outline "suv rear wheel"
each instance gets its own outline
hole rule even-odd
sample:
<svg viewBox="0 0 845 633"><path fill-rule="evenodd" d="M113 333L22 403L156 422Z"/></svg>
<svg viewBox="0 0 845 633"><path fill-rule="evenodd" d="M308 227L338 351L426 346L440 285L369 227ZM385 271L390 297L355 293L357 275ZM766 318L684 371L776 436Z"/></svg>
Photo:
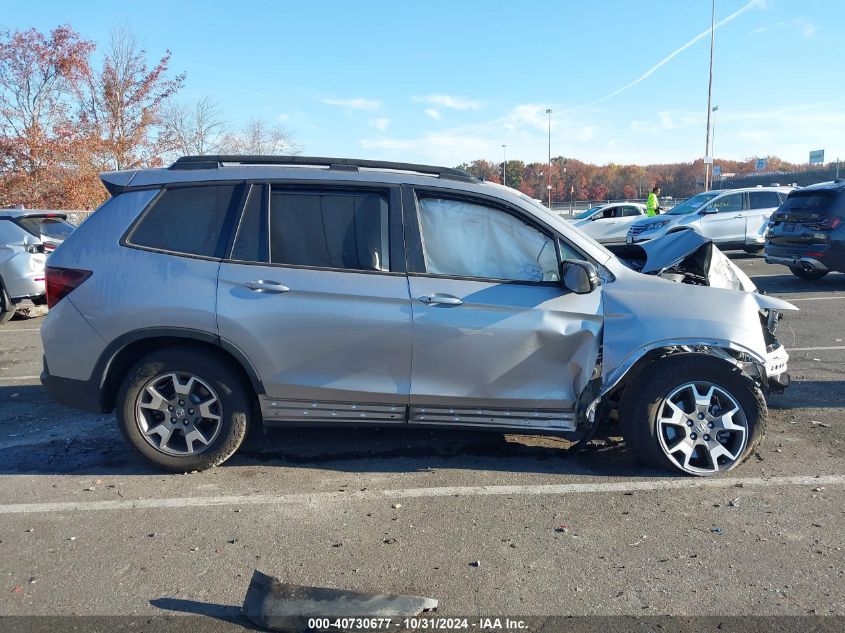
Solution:
<svg viewBox="0 0 845 633"><path fill-rule="evenodd" d="M789 268L793 275L802 279L811 280L819 279L827 275L829 271L825 270L824 271L816 270L807 270L803 268L790 266Z"/></svg>
<svg viewBox="0 0 845 633"><path fill-rule="evenodd" d="M118 419L122 432L131 445L146 459L160 468L176 472L205 469L221 464L237 450L245 437L252 409L252 389L235 367L215 354L187 347L177 347L155 352L143 358L130 370L121 387L118 396Z"/></svg>
<svg viewBox="0 0 845 633"><path fill-rule="evenodd" d="M681 471L692 475L707 476L732 469L748 457L764 437L767 407L761 391L753 381L725 361L698 354L685 354L657 360L639 374L626 389L619 412L621 430L626 442L642 462L653 467Z"/></svg>

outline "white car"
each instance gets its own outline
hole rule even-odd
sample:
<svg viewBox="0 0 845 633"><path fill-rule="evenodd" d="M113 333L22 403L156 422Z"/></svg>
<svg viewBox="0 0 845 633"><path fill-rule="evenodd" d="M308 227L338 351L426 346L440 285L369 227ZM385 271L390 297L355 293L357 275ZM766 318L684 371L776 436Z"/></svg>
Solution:
<svg viewBox="0 0 845 633"><path fill-rule="evenodd" d="M633 223L627 235L626 243L639 243L682 230L692 230L711 240L722 250L744 250L749 253L759 252L764 249L767 226L772 213L785 201L787 196L795 187L766 186L748 188L702 192L677 205L667 212L656 217L644 218Z"/></svg>
<svg viewBox="0 0 845 633"><path fill-rule="evenodd" d="M597 241L604 244L620 244L625 243L628 230L634 222L646 216L646 208L643 204L628 202L601 205L584 211L572 220L572 224Z"/></svg>

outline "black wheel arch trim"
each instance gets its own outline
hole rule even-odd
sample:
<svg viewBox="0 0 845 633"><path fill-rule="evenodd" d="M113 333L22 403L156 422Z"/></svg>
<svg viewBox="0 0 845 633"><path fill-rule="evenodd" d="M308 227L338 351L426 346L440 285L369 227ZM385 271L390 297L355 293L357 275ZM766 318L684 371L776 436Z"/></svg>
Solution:
<svg viewBox="0 0 845 633"><path fill-rule="evenodd" d="M134 330L123 334L111 342L101 354L91 378L97 383L103 402L108 396L104 391L114 361L123 350L130 345L146 339L167 338L173 338L206 343L213 345L228 353L236 360L247 375L254 389L257 394L266 394L264 386L253 364L248 358L236 345L216 335L203 331L189 328L167 327L153 327Z"/></svg>

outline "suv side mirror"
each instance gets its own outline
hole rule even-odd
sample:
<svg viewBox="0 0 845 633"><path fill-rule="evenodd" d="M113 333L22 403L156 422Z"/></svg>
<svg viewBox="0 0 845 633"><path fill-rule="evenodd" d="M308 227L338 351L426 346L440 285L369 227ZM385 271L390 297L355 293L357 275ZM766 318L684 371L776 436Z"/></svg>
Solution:
<svg viewBox="0 0 845 633"><path fill-rule="evenodd" d="M589 262L580 260L571 260L560 263L560 276L563 287L577 294L588 294L594 291L601 283L597 269L595 265Z"/></svg>
<svg viewBox="0 0 845 633"><path fill-rule="evenodd" d="M700 215L706 215L719 213L717 209L712 207L706 207L699 212Z"/></svg>

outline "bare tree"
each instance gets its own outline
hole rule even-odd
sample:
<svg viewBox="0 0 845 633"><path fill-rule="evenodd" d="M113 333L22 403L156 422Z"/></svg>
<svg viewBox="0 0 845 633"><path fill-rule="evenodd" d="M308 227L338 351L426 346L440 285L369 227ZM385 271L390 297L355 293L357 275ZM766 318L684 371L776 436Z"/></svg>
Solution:
<svg viewBox="0 0 845 633"><path fill-rule="evenodd" d="M260 119L251 118L247 124L238 132L226 134L223 140L221 152L232 154L267 155L289 155L301 153L302 149L295 141L290 133L282 127L277 125L271 125Z"/></svg>
<svg viewBox="0 0 845 633"><path fill-rule="evenodd" d="M181 155L202 155L218 153L225 138L225 122L222 117L218 105L207 96L191 104L172 100L164 104L162 111L161 137L169 153Z"/></svg>
<svg viewBox="0 0 845 633"><path fill-rule="evenodd" d="M88 74L85 87L81 95L80 121L97 140L99 159L103 167L123 169L155 162L160 148L153 133L161 121L161 107L184 83L184 73L169 79L168 73L171 54L168 50L151 70L147 65L147 54L135 36L126 26L112 31L109 49L105 53L102 70Z"/></svg>

